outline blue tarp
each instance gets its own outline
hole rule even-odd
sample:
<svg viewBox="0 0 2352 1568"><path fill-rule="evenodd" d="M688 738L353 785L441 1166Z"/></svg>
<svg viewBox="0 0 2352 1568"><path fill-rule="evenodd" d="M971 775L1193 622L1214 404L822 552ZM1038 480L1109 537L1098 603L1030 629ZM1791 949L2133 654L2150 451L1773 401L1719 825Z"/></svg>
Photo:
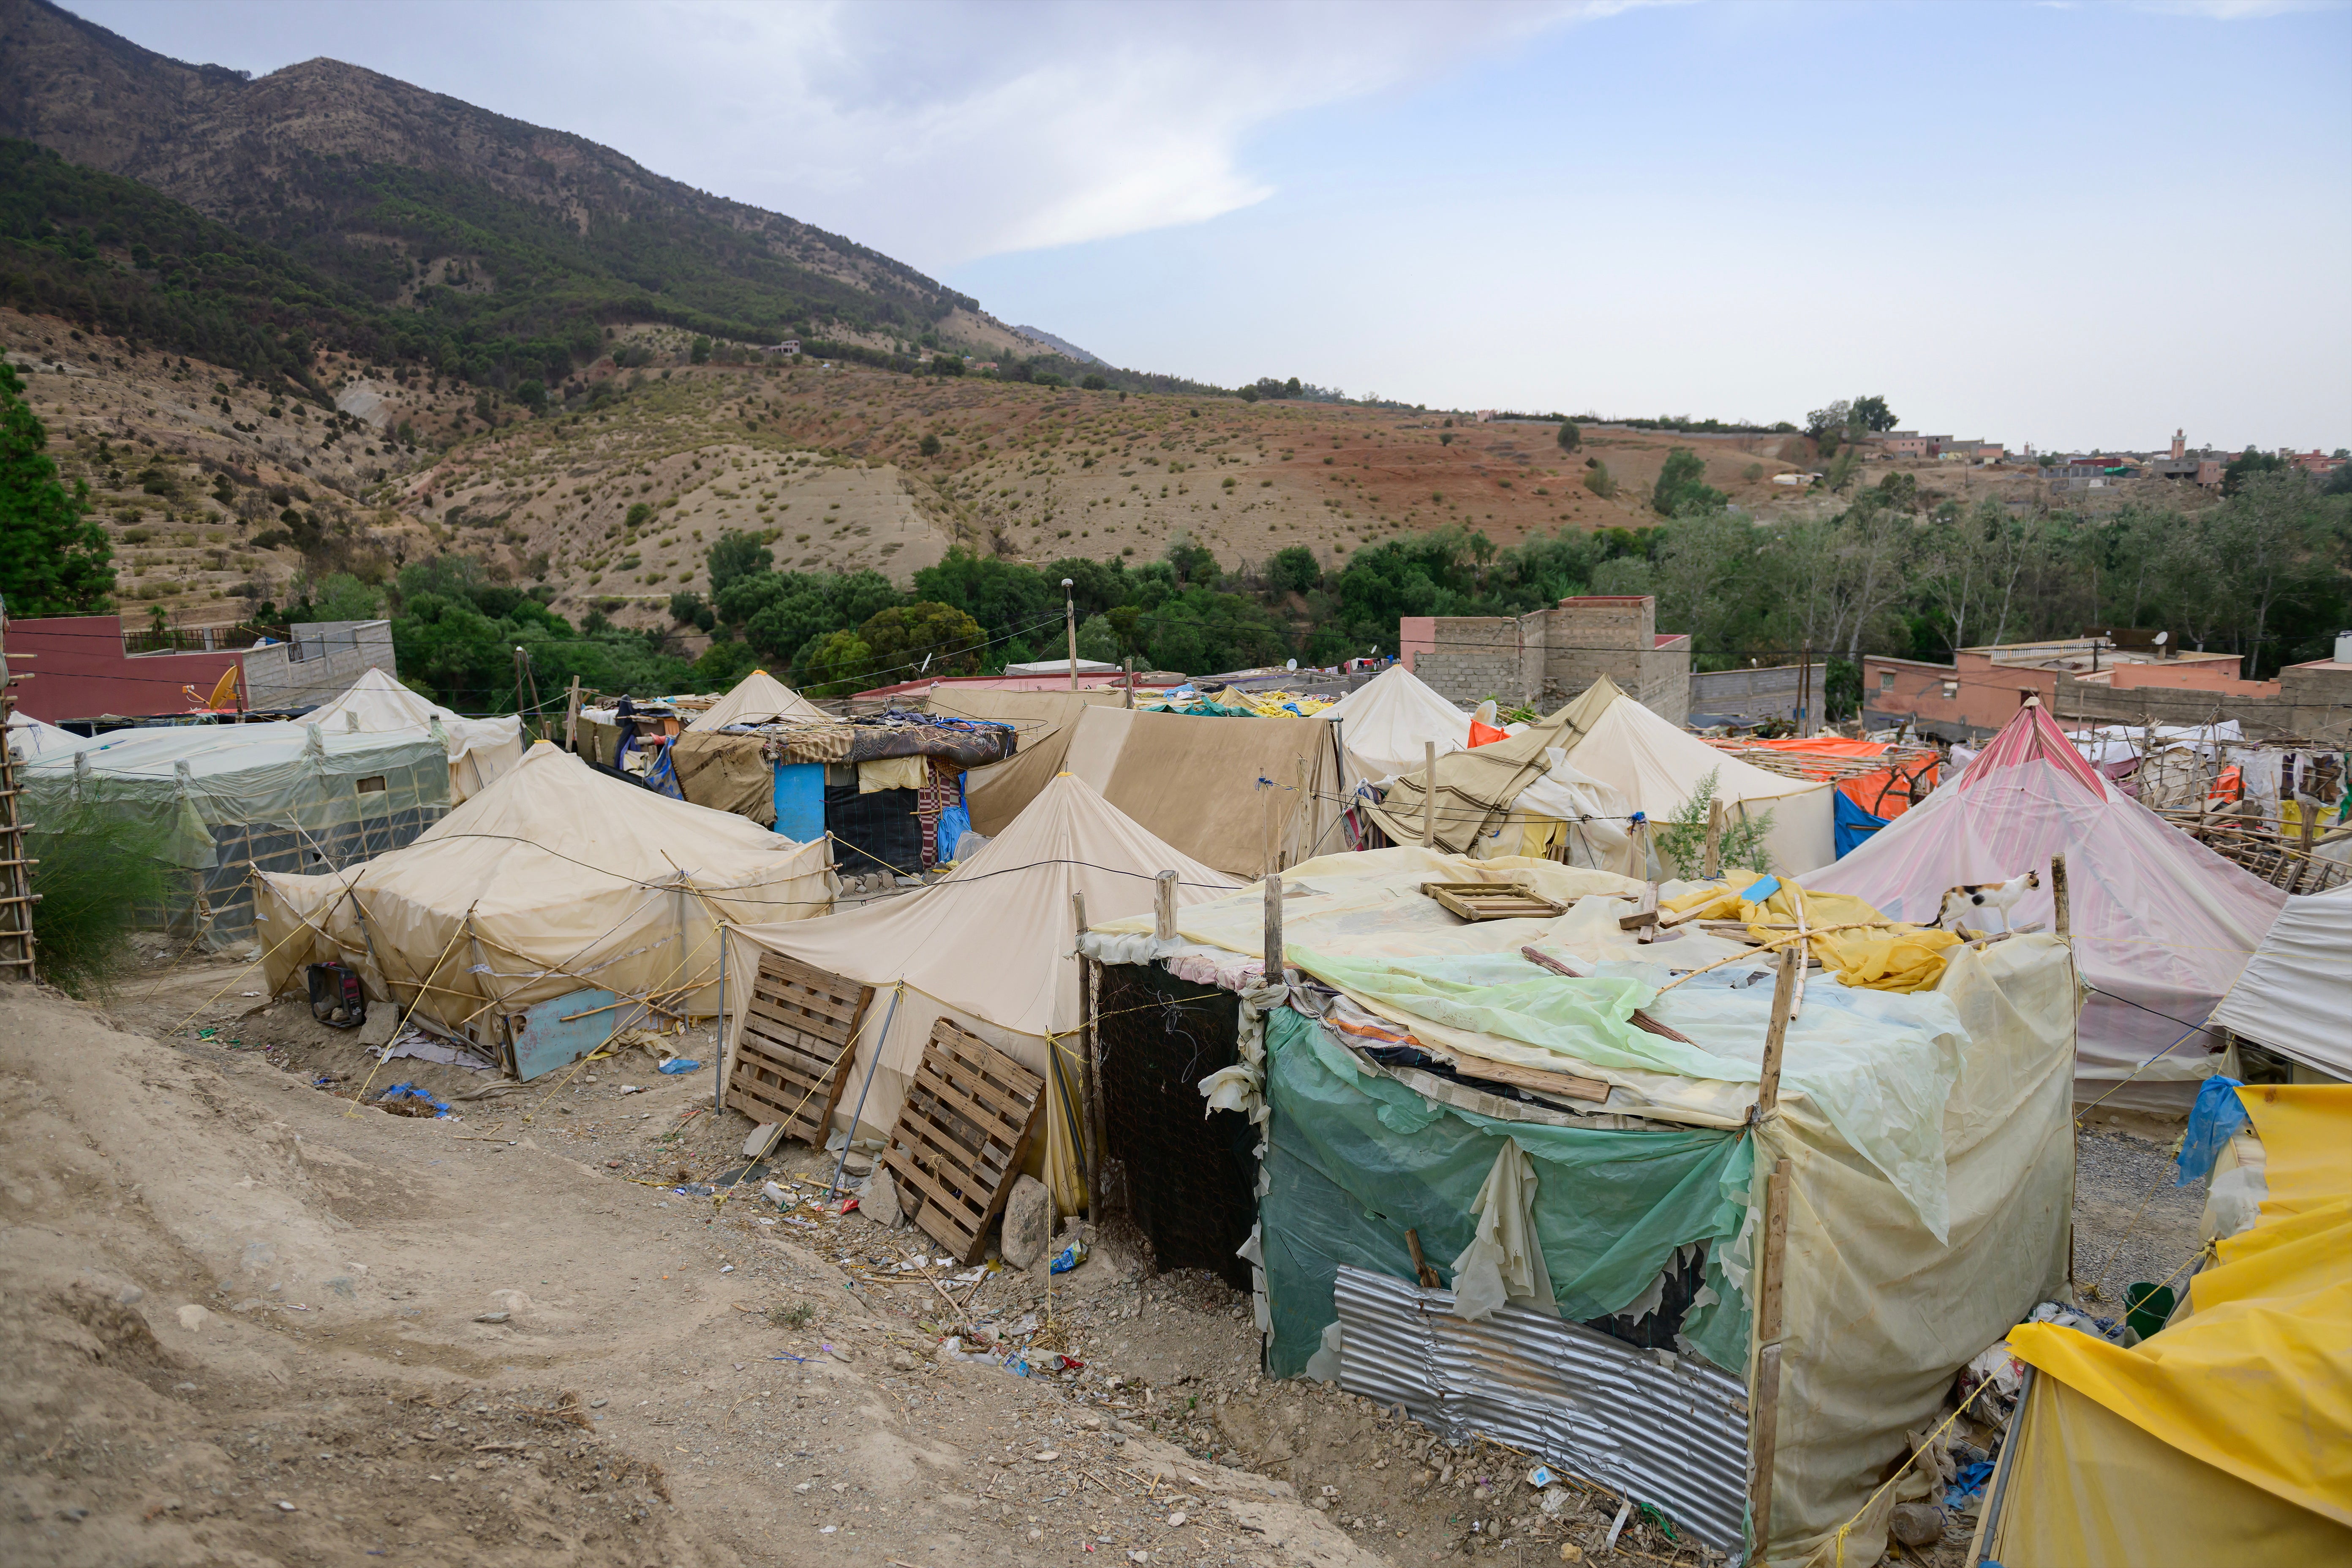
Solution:
<svg viewBox="0 0 2352 1568"><path fill-rule="evenodd" d="M1834 857L1841 858L1865 843L1874 833L1885 826L1890 819L1878 817L1863 809L1841 790L1832 789Z"/></svg>

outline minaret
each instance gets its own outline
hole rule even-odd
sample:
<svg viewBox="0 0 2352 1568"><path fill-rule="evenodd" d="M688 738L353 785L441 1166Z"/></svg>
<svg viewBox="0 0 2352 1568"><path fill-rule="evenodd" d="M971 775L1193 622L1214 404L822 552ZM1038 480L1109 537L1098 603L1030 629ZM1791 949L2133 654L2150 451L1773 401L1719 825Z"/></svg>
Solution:
<svg viewBox="0 0 2352 1568"><path fill-rule="evenodd" d="M2183 459L2185 453L2185 442L2183 430L2177 428L2171 446L2171 459L2177 463Z"/></svg>

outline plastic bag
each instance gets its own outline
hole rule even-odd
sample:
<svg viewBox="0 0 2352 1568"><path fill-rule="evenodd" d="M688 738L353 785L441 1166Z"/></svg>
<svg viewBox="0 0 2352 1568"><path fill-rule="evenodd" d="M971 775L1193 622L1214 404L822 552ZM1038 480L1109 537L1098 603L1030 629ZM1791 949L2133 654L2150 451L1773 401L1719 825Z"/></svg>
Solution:
<svg viewBox="0 0 2352 1568"><path fill-rule="evenodd" d="M2177 1160L2179 1171L2176 1185L2184 1186L2209 1176L2223 1145L2250 1119L2236 1093L2241 1081L2218 1075L2206 1079L2198 1091Z"/></svg>
<svg viewBox="0 0 2352 1568"><path fill-rule="evenodd" d="M698 1070L702 1064L697 1059L679 1058L672 1058L660 1063L657 1070L665 1074L676 1076Z"/></svg>

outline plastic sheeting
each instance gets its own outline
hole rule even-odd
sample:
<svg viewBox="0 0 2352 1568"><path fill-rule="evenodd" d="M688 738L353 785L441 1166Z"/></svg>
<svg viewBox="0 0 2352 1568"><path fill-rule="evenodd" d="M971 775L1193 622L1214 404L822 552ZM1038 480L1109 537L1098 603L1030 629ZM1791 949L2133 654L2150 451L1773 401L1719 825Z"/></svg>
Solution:
<svg viewBox="0 0 2352 1568"><path fill-rule="evenodd" d="M1864 843L1891 819L1875 816L1854 803L1842 787L1833 801L1834 845L1836 858L1843 858Z"/></svg>
<svg viewBox="0 0 2352 1568"><path fill-rule="evenodd" d="M1752 1144L1734 1131L1592 1130L1498 1121L1428 1100L1391 1079L1370 1072L1315 1019L1284 1008L1266 1016L1269 1123L1261 1232L1274 1335L1268 1360L1276 1376L1298 1374L1337 1316L1332 1289L1342 1263L1409 1280L1414 1275L1405 1231L1414 1230L1429 1260L1460 1258L1476 1239L1475 1201L1503 1152L1516 1144L1532 1166L1534 1232L1559 1317L1574 1321L1614 1314L1640 1300L1685 1244L1709 1244L1708 1282L1717 1300L1686 1319L1683 1335L1708 1360L1735 1372L1745 1363L1748 1330L1746 1303L1723 1270L1719 1256L1744 1224Z"/></svg>
<svg viewBox="0 0 2352 1568"><path fill-rule="evenodd" d="M22 713L11 711L6 719L6 737L11 755L18 762L29 761L38 757L69 753L91 743L89 739Z"/></svg>
<svg viewBox="0 0 2352 1568"><path fill-rule="evenodd" d="M992 837L1003 831L1064 767L1078 716L1092 706L1120 706L1125 697L1119 690L1017 691L941 686L931 690L924 707L933 715L1010 724L1015 731L1017 750L1010 759L969 772L965 788L975 830Z"/></svg>
<svg viewBox="0 0 2352 1568"><path fill-rule="evenodd" d="M2267 1530L2333 1542L2325 1554L2268 1561L2338 1561L2352 1542L2352 1086L2269 1086L2236 1091L2263 1142L2268 1194L2252 1229L2214 1242L2216 1262L2190 1280L2186 1309L2160 1331L2128 1349L2045 1325L2023 1325L2009 1336L2012 1352L2063 1387L2159 1441L2167 1450L2129 1483L2076 1447L2085 1434L2059 1424L2046 1433L2029 1429L2019 1440L2047 1457L2015 1479L2017 1519L2004 1520L2000 1539L2053 1530L2086 1490L2104 1494L2087 1518L2101 1521L2144 1489L2221 1490L2203 1472L2215 1469L2336 1528L2333 1534L2274 1510L2254 1510ZM2078 1561L2117 1562L2112 1527L2099 1552ZM2076 1475L2077 1459L2094 1468Z"/></svg>
<svg viewBox="0 0 2352 1568"><path fill-rule="evenodd" d="M2325 892L2287 898L2268 934L2212 1016L2211 1023L2338 1079L2352 1079L2352 882Z"/></svg>
<svg viewBox="0 0 2352 1568"><path fill-rule="evenodd" d="M432 702L377 668L370 668L339 696L305 716L303 722L317 724L329 732L348 730L383 734L429 731L436 721L449 759L451 803L460 804L520 763L524 748L521 717L470 719Z"/></svg>
<svg viewBox="0 0 2352 1568"><path fill-rule="evenodd" d="M2138 1072L2108 1103L2184 1111L2221 1043L2199 1028L2231 986L2286 896L2177 830L2098 778L2039 707L2023 709L1961 775L1846 858L1804 876L1807 888L1856 895L1894 918L1932 924L1954 885L2002 881L2032 868L2042 881L2007 913L2012 927L2052 921L2050 855L2067 856L2073 944L2082 975L2095 990L2083 1014L2076 1072L2079 1097L2095 1100Z"/></svg>
<svg viewBox="0 0 2352 1568"><path fill-rule="evenodd" d="M371 995L415 1005L419 1016L485 1042L496 1040L499 1016L592 986L629 997L660 996L667 1017L718 1013L718 921L803 920L831 908L825 846L794 844L741 817L672 800L600 774L585 763L541 742L514 769L407 847L333 876L264 875L258 900L271 994L293 982L304 963L336 959L360 969Z"/></svg>
<svg viewBox="0 0 2352 1568"><path fill-rule="evenodd" d="M1083 1002L1072 893L1085 893L1090 924L1150 910L1159 870L1177 871L1179 907L1221 897L1234 881L1170 847L1110 805L1082 780L1066 773L1057 776L1021 816L940 881L919 892L794 924L748 923L731 932L730 972L749 976L764 949L877 988L906 984L894 1013L877 999L862 1024L853 1069L860 1085L873 1073L860 1121L878 1136L892 1126L935 1020L948 1016L1043 1075L1048 1036L1074 1035L1081 1026ZM740 1023L743 989L730 994L730 1061ZM855 1109L855 1093L843 1103L845 1117ZM1076 1194L1058 1193L1066 1209Z"/></svg>
<svg viewBox="0 0 2352 1568"><path fill-rule="evenodd" d="M1399 662L1320 712L1319 718L1338 725L1340 741L1354 772L1349 783L1376 782L1424 766L1427 744L1434 742L1441 756L1468 749L1470 716L1437 693Z"/></svg>
<svg viewBox="0 0 2352 1568"><path fill-rule="evenodd" d="M1773 991L1722 971L1697 976L1661 998L1655 988L1667 978L1661 965L1604 962L1589 979L1565 979L1510 954L1364 961L1325 956L1295 945L1291 954L1303 970L1392 1017L1400 1012L1501 1042L1487 1053L1517 1065L1581 1072L1588 1067L1633 1068L1734 1084L1758 1081ZM1952 1005L1935 992L1906 996L1825 984L1809 988L1804 1012L1788 1027L1782 1084L1809 1096L1849 1144L1881 1171L1940 1241L1949 1226L1944 1171L1943 1113L1967 1040ZM1627 1020L1638 1007L1692 1039L1690 1045L1636 1028Z"/></svg>
<svg viewBox="0 0 2352 1568"><path fill-rule="evenodd" d="M269 826L308 841L313 864L345 858L340 847L373 823L422 807L436 813L448 799L445 745L420 730L383 733L329 730L308 722L143 728L113 731L66 754L46 754L20 769L27 820L74 800L96 801L163 835L165 860L176 867L203 869L221 863L215 837L225 828ZM390 840L378 834L373 847L390 847Z"/></svg>
<svg viewBox="0 0 2352 1568"><path fill-rule="evenodd" d="M1078 715L1066 754L1066 768L1093 786L1110 805L1191 858L1234 876L1250 877L1345 845L1337 829L1344 802L1330 730L1319 718L1261 718L1246 723L1182 714L1143 712L1097 705Z"/></svg>

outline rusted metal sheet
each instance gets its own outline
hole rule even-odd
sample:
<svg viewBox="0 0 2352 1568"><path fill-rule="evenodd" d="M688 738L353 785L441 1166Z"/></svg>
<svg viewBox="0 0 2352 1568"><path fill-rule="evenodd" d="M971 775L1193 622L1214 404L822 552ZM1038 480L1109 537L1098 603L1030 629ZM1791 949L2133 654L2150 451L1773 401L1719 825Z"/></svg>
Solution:
<svg viewBox="0 0 2352 1568"><path fill-rule="evenodd" d="M1709 1545L1733 1552L1743 1545L1748 1436L1747 1391L1741 1380L1694 1360L1632 1347L1593 1331L1529 1310L1506 1306L1479 1323L1454 1315L1453 1294L1343 1265L1334 1294L1344 1333L1341 1387L1385 1405L1397 1405L1451 1441L1487 1435L1648 1504Z"/></svg>

